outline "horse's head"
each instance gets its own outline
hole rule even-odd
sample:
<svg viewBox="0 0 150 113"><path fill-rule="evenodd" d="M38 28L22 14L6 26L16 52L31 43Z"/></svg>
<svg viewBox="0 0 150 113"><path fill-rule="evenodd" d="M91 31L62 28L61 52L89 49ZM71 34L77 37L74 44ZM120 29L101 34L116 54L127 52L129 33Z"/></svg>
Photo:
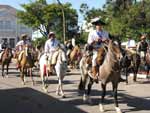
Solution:
<svg viewBox="0 0 150 113"><path fill-rule="evenodd" d="M117 60L120 61L121 60L123 56L121 51L119 43L116 41L109 40L111 41L109 41L108 50L109 52L113 53L113 57Z"/></svg>
<svg viewBox="0 0 150 113"><path fill-rule="evenodd" d="M67 63L67 59L66 52L62 49L60 47L58 56L57 61L61 63Z"/></svg>
<svg viewBox="0 0 150 113"><path fill-rule="evenodd" d="M13 57L12 50L11 48L6 48L4 51L4 55L7 57Z"/></svg>

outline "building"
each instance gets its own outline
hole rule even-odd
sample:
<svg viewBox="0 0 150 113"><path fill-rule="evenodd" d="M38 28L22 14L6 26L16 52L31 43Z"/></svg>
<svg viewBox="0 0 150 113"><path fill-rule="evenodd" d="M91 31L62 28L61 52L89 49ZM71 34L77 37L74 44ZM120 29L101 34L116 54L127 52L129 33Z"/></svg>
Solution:
<svg viewBox="0 0 150 113"><path fill-rule="evenodd" d="M32 37L32 29L22 24L18 23L17 13L17 9L14 8L8 5L0 5L0 43L4 41L8 43L11 48L14 48L19 39L20 35L25 33L26 34L30 37Z"/></svg>

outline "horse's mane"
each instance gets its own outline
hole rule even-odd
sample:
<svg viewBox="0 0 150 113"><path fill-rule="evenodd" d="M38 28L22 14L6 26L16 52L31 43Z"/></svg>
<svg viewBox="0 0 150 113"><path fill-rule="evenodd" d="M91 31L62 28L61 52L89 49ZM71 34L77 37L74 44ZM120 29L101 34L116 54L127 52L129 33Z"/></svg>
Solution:
<svg viewBox="0 0 150 113"><path fill-rule="evenodd" d="M117 46L114 42L110 41L108 45L108 50L105 57L103 64L105 65L109 65L106 67L112 67L108 69L111 69L111 71L115 70L115 72L118 67L117 64L118 66L118 60L116 56L117 52ZM117 66L117 67L116 68L116 66Z"/></svg>

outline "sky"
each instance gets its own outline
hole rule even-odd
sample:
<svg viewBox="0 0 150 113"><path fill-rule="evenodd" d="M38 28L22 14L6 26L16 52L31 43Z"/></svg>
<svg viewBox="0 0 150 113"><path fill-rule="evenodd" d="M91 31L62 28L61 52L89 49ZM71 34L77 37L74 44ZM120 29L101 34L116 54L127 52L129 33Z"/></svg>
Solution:
<svg viewBox="0 0 150 113"><path fill-rule="evenodd" d="M103 8L101 7L105 4L106 0L60 0L61 4L62 3L70 2L71 3L73 8L77 9L78 13L79 13L79 10L81 3L87 3L90 8L94 7L97 8ZM9 5L17 9L21 9L21 8L20 4L29 3L31 1L36 1L34 0L0 0L0 4L7 5ZM52 3L57 2L57 0L47 0L48 3ZM79 14L79 24L82 20L83 22L83 19L81 15Z"/></svg>

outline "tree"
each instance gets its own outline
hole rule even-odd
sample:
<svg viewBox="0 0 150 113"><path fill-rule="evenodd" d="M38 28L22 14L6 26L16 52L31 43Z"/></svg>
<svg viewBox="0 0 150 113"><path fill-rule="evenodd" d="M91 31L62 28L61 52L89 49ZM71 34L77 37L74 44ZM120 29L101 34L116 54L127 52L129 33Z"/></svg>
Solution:
<svg viewBox="0 0 150 113"><path fill-rule="evenodd" d="M60 5L58 4L47 4L46 0L37 0L39 1L32 2L28 4L24 4L21 6L25 9L21 11L18 11L18 16L20 20L20 22L31 27L37 30L38 28L43 35L43 36L47 36L47 35L49 31L53 31L56 32L56 36L60 38L62 41L63 33L63 27L65 26L62 26L63 19L62 14L62 10ZM73 28L77 26L78 18L77 11L74 9L73 9L71 4L69 3L65 3L67 4L62 4L64 9L64 12L66 20L65 27L66 25L66 36L69 36L69 32L68 32L71 26Z"/></svg>

